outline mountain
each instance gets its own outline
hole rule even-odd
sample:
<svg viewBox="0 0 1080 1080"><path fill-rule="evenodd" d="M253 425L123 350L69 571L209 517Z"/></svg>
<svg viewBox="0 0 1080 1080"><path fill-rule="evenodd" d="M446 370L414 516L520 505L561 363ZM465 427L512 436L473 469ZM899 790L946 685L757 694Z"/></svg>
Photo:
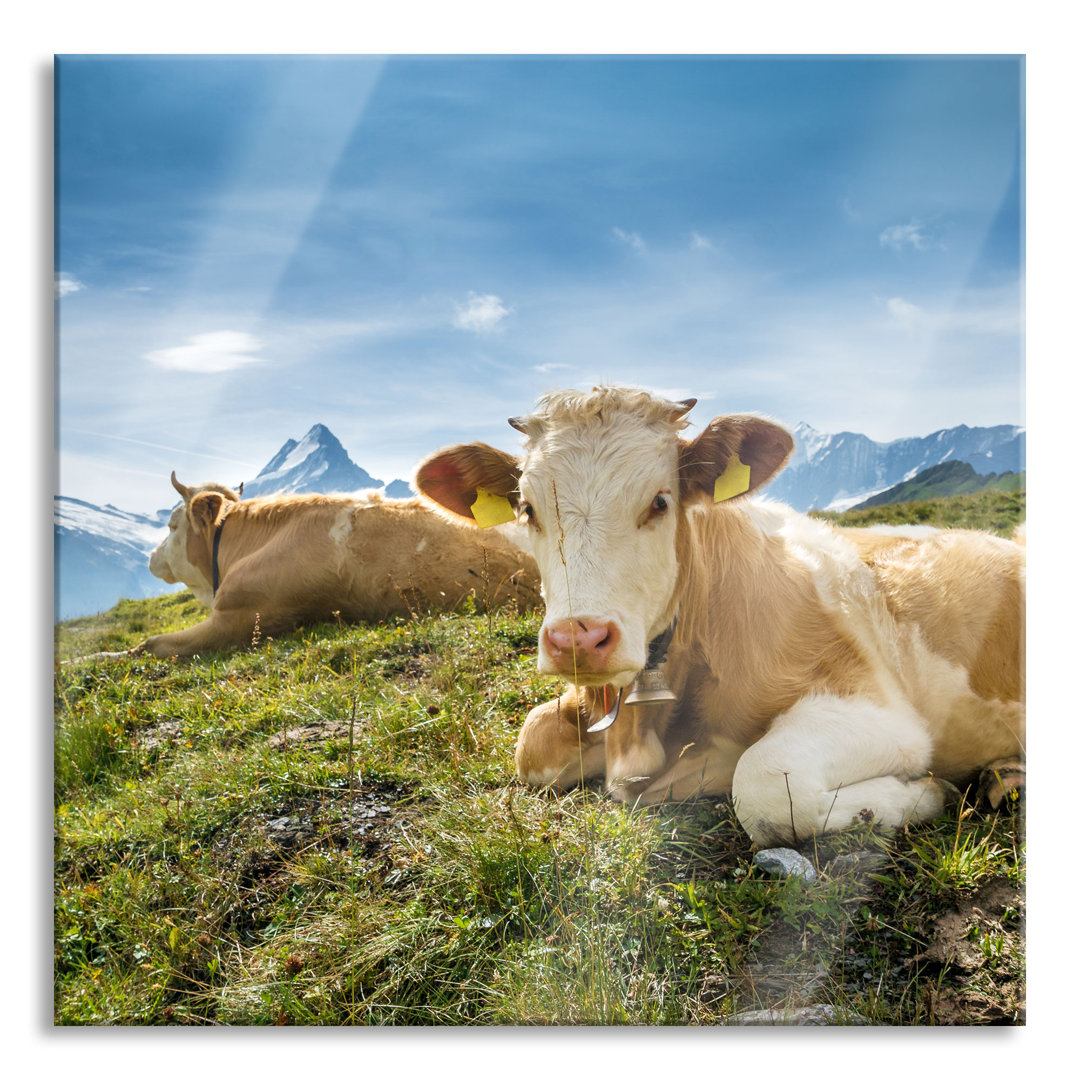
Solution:
<svg viewBox="0 0 1080 1080"><path fill-rule="evenodd" d="M59 621L110 609L121 597L147 597L181 589L179 585L170 586L150 574L148 567L149 553L163 537L170 511L164 510L153 516L129 513L108 505L100 507L75 499L56 495L54 502L54 617Z"/></svg>
<svg viewBox="0 0 1080 1080"><path fill-rule="evenodd" d="M244 497L272 494L347 492L384 487L384 482L374 478L353 462L337 438L323 424L315 424L299 442L289 439L254 479L244 483Z"/></svg>
<svg viewBox="0 0 1080 1080"><path fill-rule="evenodd" d="M796 446L788 465L766 489L769 495L800 510L818 509L845 510L913 477L930 467L949 460L970 464L977 474L1023 470L1026 451L1025 429L1008 425L973 428L962 425L927 435L880 443L856 433L824 434L801 422L793 430Z"/></svg>
<svg viewBox="0 0 1080 1080"><path fill-rule="evenodd" d="M905 502L922 501L954 495L972 494L991 489L1009 491L1023 490L1025 483L1025 473L1010 472L980 476L968 462L950 460L931 467L921 472L911 479L894 486L858 504L850 509L862 509Z"/></svg>
<svg viewBox="0 0 1080 1080"><path fill-rule="evenodd" d="M123 597L135 598L153 596L181 589L182 585L169 585L149 573L148 561L151 550L163 539L172 507L146 515L124 512L110 505L102 507L59 495L54 497L54 616L57 621L105 611ZM403 479L385 485L354 463L335 436L323 424L315 424L299 442L289 438L253 480L244 483L244 499L263 494L349 492L367 489L382 489L389 498L405 498L415 494Z"/></svg>

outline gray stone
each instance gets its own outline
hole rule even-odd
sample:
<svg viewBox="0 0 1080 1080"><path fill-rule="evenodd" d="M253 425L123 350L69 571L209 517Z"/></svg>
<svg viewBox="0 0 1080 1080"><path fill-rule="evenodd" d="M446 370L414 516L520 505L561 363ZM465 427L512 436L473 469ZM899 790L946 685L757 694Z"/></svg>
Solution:
<svg viewBox="0 0 1080 1080"><path fill-rule="evenodd" d="M828 870L834 875L845 874L851 872L872 872L888 864L888 859L883 853L865 850L837 856L832 862Z"/></svg>
<svg viewBox="0 0 1080 1080"><path fill-rule="evenodd" d="M792 848L775 848L758 851L754 856L753 863L768 874L785 878L791 876L800 877L809 882L816 880L817 874L809 860Z"/></svg>
<svg viewBox="0 0 1080 1080"><path fill-rule="evenodd" d="M867 1025L867 1020L860 1016L840 1012L836 1007L831 1005L818 1004L794 1009L766 1009L750 1010L738 1013L723 1022L732 1026L817 1026L840 1025Z"/></svg>

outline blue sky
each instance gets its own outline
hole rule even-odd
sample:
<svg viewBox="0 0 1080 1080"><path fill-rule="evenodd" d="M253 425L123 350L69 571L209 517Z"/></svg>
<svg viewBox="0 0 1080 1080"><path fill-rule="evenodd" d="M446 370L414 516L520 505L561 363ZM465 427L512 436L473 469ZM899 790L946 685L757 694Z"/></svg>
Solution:
<svg viewBox="0 0 1080 1080"><path fill-rule="evenodd" d="M186 482L250 479L286 439L325 422L359 464L383 481L407 475L422 456L447 442L480 438L511 450L519 437L505 423L547 389L610 380L700 399L692 420L744 409L887 440L960 424L1023 423L1023 64L1016 56L827 58L61 57L56 64L59 493L145 512L172 503L171 468Z"/></svg>

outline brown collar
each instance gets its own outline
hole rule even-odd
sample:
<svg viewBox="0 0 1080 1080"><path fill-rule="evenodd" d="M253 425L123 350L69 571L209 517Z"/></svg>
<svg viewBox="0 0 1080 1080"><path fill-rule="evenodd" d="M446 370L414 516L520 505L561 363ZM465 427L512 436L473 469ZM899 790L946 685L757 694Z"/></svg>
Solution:
<svg viewBox="0 0 1080 1080"><path fill-rule="evenodd" d="M212 546L212 590L215 596L219 586L219 574L218 555L220 539L223 528L226 518L222 517L215 529Z"/></svg>

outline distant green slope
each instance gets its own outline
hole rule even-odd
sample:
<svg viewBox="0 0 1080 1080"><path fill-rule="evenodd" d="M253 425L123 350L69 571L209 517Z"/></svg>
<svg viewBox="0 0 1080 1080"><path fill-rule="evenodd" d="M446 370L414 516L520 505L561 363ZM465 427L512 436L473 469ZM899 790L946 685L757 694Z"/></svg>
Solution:
<svg viewBox="0 0 1080 1080"><path fill-rule="evenodd" d="M910 480L902 482L860 503L851 509L859 510L880 506L970 494L991 490L1014 492L1026 490L1026 472L979 475L968 462L950 461L935 465L921 472Z"/></svg>
<svg viewBox="0 0 1080 1080"><path fill-rule="evenodd" d="M979 493L853 509L842 513L814 511L810 516L826 520L836 525L849 526L925 524L941 528L965 528L985 530L1007 538L1026 518L1026 494L1024 490L1014 491L986 490Z"/></svg>

